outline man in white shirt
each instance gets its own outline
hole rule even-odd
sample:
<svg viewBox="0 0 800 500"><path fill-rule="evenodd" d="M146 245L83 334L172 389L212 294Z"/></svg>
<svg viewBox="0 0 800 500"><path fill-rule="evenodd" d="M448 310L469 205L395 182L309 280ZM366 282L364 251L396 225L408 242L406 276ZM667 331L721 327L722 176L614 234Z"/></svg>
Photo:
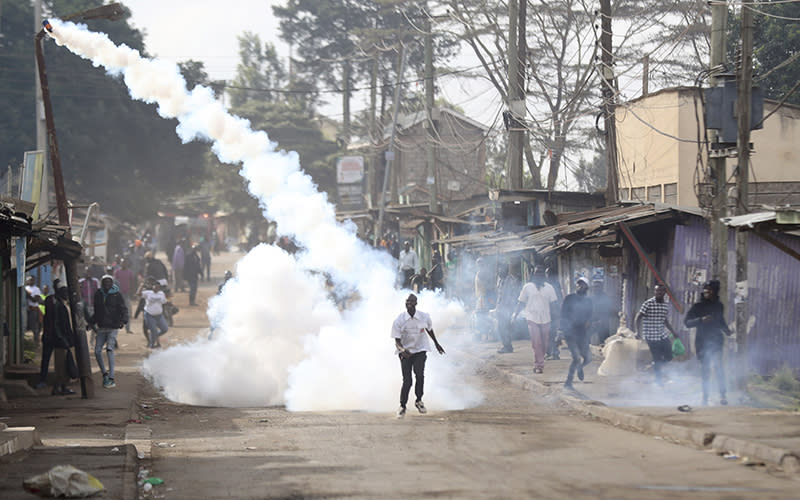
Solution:
<svg viewBox="0 0 800 500"><path fill-rule="evenodd" d="M401 285L406 288L410 286L410 280L417 272L419 264L418 254L411 248L409 241L404 241L404 249L400 251L398 259L399 262L398 267L402 281Z"/></svg>
<svg viewBox="0 0 800 500"><path fill-rule="evenodd" d="M27 308L26 312L27 324L27 328L33 332L34 342L38 345L40 337L40 333L42 328L42 314L39 305L42 301L41 297L42 293L40 289L35 283L35 277L28 275L25 281L25 287L27 299Z"/></svg>
<svg viewBox="0 0 800 500"><path fill-rule="evenodd" d="M526 319L534 353L534 373L543 373L544 359L548 344L551 318L551 304L557 302L558 298L554 288L546 282L544 268L536 267L532 275L531 282L526 283L523 287L518 298L517 308L512 316L512 325L521 310L523 310L523 315Z"/></svg>
<svg viewBox="0 0 800 500"><path fill-rule="evenodd" d="M141 296L145 301L144 310L144 319L149 333L148 342L148 348L155 348L160 347L159 337L168 331L167 321L163 314L163 308L167 300L165 293L161 289L161 285L155 280L148 279L140 288L139 292Z"/></svg>
<svg viewBox="0 0 800 500"><path fill-rule="evenodd" d="M430 316L426 313L416 309L417 297L411 293L406 300L406 311L400 314L394 321L392 326L391 337L395 339L396 353L400 358L403 381L400 396L400 407L397 413L397 418L403 418L406 413L406 407L412 382L412 370L416 380L415 389L416 400L415 405L420 413L426 413L426 409L422 401L424 386L424 369L430 344L428 338L432 339L437 350L441 354L445 354L444 350L435 337Z"/></svg>

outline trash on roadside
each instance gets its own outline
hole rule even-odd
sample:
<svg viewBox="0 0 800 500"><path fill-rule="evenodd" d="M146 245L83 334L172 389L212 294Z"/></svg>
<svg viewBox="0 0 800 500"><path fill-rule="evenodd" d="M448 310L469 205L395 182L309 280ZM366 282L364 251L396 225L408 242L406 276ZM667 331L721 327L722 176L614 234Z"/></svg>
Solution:
<svg viewBox="0 0 800 500"><path fill-rule="evenodd" d="M626 332L621 332L606 339L605 344L602 350L603 360L597 371L598 376L617 376L630 375L636 373L636 369L641 350L647 350L647 344L643 341L634 338Z"/></svg>
<svg viewBox="0 0 800 500"><path fill-rule="evenodd" d="M151 491L153 487L153 485L149 483L145 483L143 487L144 492L147 493Z"/></svg>
<svg viewBox="0 0 800 500"><path fill-rule="evenodd" d="M150 477L146 479L143 480L144 484L159 485L164 484L164 480L160 478L156 477Z"/></svg>
<svg viewBox="0 0 800 500"><path fill-rule="evenodd" d="M45 497L84 498L95 494L105 489L102 483L95 477L70 465L58 465L53 467L47 472L30 477L23 481L23 486L26 491Z"/></svg>
<svg viewBox="0 0 800 500"><path fill-rule="evenodd" d="M691 406L687 405L682 405L677 407L678 411L685 412L691 412L692 410Z"/></svg>
<svg viewBox="0 0 800 500"><path fill-rule="evenodd" d="M256 450L257 448L252 446L248 446L247 448L246 446L246 450Z"/></svg>
<svg viewBox="0 0 800 500"><path fill-rule="evenodd" d="M262 423L267 423L270 421L267 419L261 419L257 422Z"/></svg>
<svg viewBox="0 0 800 500"><path fill-rule="evenodd" d="M129 419L125 422L128 423L142 424L142 421L139 419Z"/></svg>
<svg viewBox="0 0 800 500"><path fill-rule="evenodd" d="M735 460L739 458L736 454L730 453L723 455L723 459L724 458L727 460Z"/></svg>
<svg viewBox="0 0 800 500"><path fill-rule="evenodd" d="M161 443L156 443L155 446L162 448L172 448L176 446L174 443L160 442Z"/></svg>
<svg viewBox="0 0 800 500"><path fill-rule="evenodd" d="M120 447L114 447L110 450L112 453L116 453L120 451L119 448Z"/></svg>

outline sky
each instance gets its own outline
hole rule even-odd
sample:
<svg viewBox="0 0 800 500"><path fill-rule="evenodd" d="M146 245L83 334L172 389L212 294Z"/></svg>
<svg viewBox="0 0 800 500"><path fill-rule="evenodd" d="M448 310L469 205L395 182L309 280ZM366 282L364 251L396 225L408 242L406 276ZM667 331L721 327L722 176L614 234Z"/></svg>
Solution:
<svg viewBox="0 0 800 500"><path fill-rule="evenodd" d="M284 3L273 0L228 0L221 2L213 0L121 0L132 12L131 24L145 34L145 42L149 53L158 57L176 62L190 59L203 61L210 76L215 79L230 79L235 75L238 62L238 36L247 30L259 35L262 40L274 42L282 57L288 57L288 47L278 39L278 22L272 15L272 5Z"/></svg>
<svg viewBox="0 0 800 500"><path fill-rule="evenodd" d="M278 21L272 16L272 6L284 4L284 0L227 0L223 3L216 0L121 0L132 12L131 24L145 34L145 43L149 54L177 63L189 59L202 61L211 79L231 79L235 76L239 50L237 37L246 30L258 34L263 41L270 41L275 45L281 57L288 58L290 48L278 38ZM459 77L440 78L441 91L439 96L459 106L472 118L490 126L497 118L500 102L489 82L469 81ZM322 114L335 119L341 119L341 107L338 99L333 98L329 104L320 108ZM452 65L459 67L474 67L478 63L467 53L462 53ZM367 92L356 93L353 111L358 111L366 107ZM407 87L406 92L416 90Z"/></svg>

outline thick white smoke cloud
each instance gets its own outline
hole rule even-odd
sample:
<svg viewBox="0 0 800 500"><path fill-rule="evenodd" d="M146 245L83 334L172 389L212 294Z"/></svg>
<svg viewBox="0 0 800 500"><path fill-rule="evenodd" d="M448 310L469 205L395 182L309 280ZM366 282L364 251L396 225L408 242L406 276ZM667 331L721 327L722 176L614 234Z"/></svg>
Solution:
<svg viewBox="0 0 800 500"><path fill-rule="evenodd" d="M176 64L144 58L130 47L115 45L105 34L90 32L83 26L52 19L56 43L123 78L133 98L157 105L160 116L180 121L176 131L184 142L197 139L211 141L213 150L223 162L241 165L250 193L259 200L265 215L276 222L280 233L293 236L306 250L295 258L274 246L259 245L237 264L235 278L212 302L208 313L214 336L152 354L143 364L144 373L172 400L186 403L231 406L272 405L284 404L291 410L353 409L379 411L392 410L399 400L400 369L388 331L395 316L402 311L406 292L394 290L394 268L388 255L368 247L356 237L352 226L336 222L334 208L301 169L296 153L278 151L265 132L251 130L249 121L230 115L207 88L199 86L188 92ZM482 399L478 391L465 383L462 367L455 356L430 353L426 375L426 404L433 409L459 409L477 404ZM463 308L433 293L422 293L419 307L432 315L434 328L446 349L456 341L451 333L464 317ZM323 272L329 274L336 289L351 292L351 300L344 312L335 306Z"/></svg>

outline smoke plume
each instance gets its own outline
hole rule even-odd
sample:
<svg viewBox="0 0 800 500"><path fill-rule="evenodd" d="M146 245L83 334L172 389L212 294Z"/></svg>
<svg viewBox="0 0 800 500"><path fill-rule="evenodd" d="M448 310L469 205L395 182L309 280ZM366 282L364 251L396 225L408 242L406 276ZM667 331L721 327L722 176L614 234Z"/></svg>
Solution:
<svg viewBox="0 0 800 500"><path fill-rule="evenodd" d="M125 45L115 45L105 34L88 31L85 27L54 19L52 36L57 43L125 81L132 98L157 105L159 116L179 121L176 131L183 141L200 140L211 142L214 153L225 163L240 164L249 192L259 201L265 217L276 222L279 233L293 237L304 249L295 257L274 246L259 245L237 264L235 276L208 308L212 337L199 336L195 341L152 354L143 364L143 371L170 399L185 403L229 406L286 405L289 410L393 410L399 398L400 370L389 333L393 319L404 309L405 292L393 288L395 273L391 258L358 240L353 225L337 223L333 207L300 167L297 153L280 151L264 131L253 131L247 120L229 114L208 88L199 85L189 92L176 64L147 58ZM426 401L431 408L458 409L477 404L481 395L465 383L456 356L431 354L426 372ZM421 293L418 307L432 315L435 330L446 348L455 341L450 333L464 317L463 308L434 293ZM330 282L336 289L350 292L349 306L342 310L331 299Z"/></svg>

